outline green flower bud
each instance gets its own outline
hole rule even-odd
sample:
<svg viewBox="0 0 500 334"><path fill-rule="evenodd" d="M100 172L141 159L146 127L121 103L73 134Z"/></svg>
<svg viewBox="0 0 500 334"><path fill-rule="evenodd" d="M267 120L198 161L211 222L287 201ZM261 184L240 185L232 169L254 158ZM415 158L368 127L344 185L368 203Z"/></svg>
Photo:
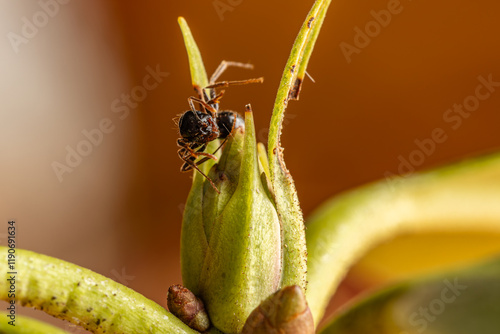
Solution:
<svg viewBox="0 0 500 334"><path fill-rule="evenodd" d="M260 302L279 288L282 267L280 223L273 201L270 195L259 165L252 112L248 105L245 117L245 128L235 129L227 142L219 162L210 169L209 176L220 190L219 195L207 181L198 186L194 185L192 190L196 195L191 194L189 199L195 198L196 202L189 202L184 216L181 246L183 276L184 284L203 300L212 323L219 329L227 333L236 333L240 332L249 314Z"/></svg>
<svg viewBox="0 0 500 334"><path fill-rule="evenodd" d="M293 180L284 163L280 139L283 114L289 99L298 97L298 86L294 94L288 93L297 73L294 69L301 60L301 55L312 47L302 47L307 40L314 44L315 37L308 39L311 18L318 16L316 4L303 27L308 33L301 31L293 49L278 92L269 131L268 153L262 144L256 147L253 118L249 105L245 116L246 128L234 129L224 145L222 154L217 162L209 160L198 167L209 177L220 192L215 191L211 184L199 172L194 174L192 188L187 201L183 219L181 242L181 265L184 285L203 301L213 325L211 331L221 330L227 333L239 333L252 310L263 300L282 287L296 285L304 292L306 287L307 255L303 218ZM207 87L208 81L199 50L184 19L179 17L179 22L183 34L188 55L193 85L198 95L202 99L201 87ZM208 143L206 152L213 153L221 142L217 140ZM304 74L308 57L307 55L298 72Z"/></svg>

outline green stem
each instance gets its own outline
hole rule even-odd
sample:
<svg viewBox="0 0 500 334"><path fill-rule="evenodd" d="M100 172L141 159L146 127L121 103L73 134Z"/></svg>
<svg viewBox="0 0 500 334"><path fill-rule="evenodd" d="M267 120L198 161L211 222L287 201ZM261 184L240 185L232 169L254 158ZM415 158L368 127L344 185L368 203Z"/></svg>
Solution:
<svg viewBox="0 0 500 334"><path fill-rule="evenodd" d="M15 257L15 301L17 305L33 307L53 316L76 324L94 333L178 333L193 334L198 333L191 329L162 307L138 293L116 282L89 270L61 260L21 249L16 249ZM7 261L0 261L0 272L4 274L0 279L0 299L10 303L9 291L12 287L9 281L12 269L8 268ZM8 248L1 246L0 254L8 254Z"/></svg>

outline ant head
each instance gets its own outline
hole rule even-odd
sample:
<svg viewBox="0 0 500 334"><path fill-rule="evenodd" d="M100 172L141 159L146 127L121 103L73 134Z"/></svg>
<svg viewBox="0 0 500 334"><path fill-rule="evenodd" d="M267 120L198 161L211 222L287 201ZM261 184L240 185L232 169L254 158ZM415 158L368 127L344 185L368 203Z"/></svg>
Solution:
<svg viewBox="0 0 500 334"><path fill-rule="evenodd" d="M197 111L188 110L181 116L178 123L180 134L182 137L190 142L201 143L201 144L206 143L215 139L219 136L219 130L217 124L211 116L211 115Z"/></svg>

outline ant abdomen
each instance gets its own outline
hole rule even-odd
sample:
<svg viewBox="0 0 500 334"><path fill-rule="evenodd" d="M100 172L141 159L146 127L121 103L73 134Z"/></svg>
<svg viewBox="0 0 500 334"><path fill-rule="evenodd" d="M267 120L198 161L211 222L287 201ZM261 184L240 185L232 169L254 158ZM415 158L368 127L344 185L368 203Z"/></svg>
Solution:
<svg viewBox="0 0 500 334"><path fill-rule="evenodd" d="M237 112L229 111L222 111L218 113L217 122L219 129L219 138L224 139L228 137L232 133L234 129L243 128L244 130L245 125L245 121Z"/></svg>

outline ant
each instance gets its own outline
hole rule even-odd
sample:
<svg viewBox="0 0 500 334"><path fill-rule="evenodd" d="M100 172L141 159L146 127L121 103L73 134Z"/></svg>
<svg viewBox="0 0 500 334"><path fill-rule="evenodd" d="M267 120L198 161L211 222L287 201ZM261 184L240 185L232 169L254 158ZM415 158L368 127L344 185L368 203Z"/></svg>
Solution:
<svg viewBox="0 0 500 334"><path fill-rule="evenodd" d="M180 148L178 152L179 157L184 163L181 168L181 172L186 172L195 169L208 180L215 190L220 193L212 180L197 167L209 159L218 160L214 154L223 146L233 130L245 126L244 119L236 112L227 110L219 111L219 102L225 91L216 94L215 88L254 83L263 83L263 77L252 79L233 81L227 81L215 82L228 67L238 67L248 69L253 69L253 65L244 63L226 61L222 61L210 79L209 85L201 89L195 85L194 89L198 92L199 98L191 96L188 99L190 110L185 111L180 117L178 125L181 138L177 140L177 144ZM204 152L208 143L216 139L224 139L220 146L212 154ZM196 109L194 103L200 104L200 110ZM204 157L200 160L196 161L200 156Z"/></svg>

